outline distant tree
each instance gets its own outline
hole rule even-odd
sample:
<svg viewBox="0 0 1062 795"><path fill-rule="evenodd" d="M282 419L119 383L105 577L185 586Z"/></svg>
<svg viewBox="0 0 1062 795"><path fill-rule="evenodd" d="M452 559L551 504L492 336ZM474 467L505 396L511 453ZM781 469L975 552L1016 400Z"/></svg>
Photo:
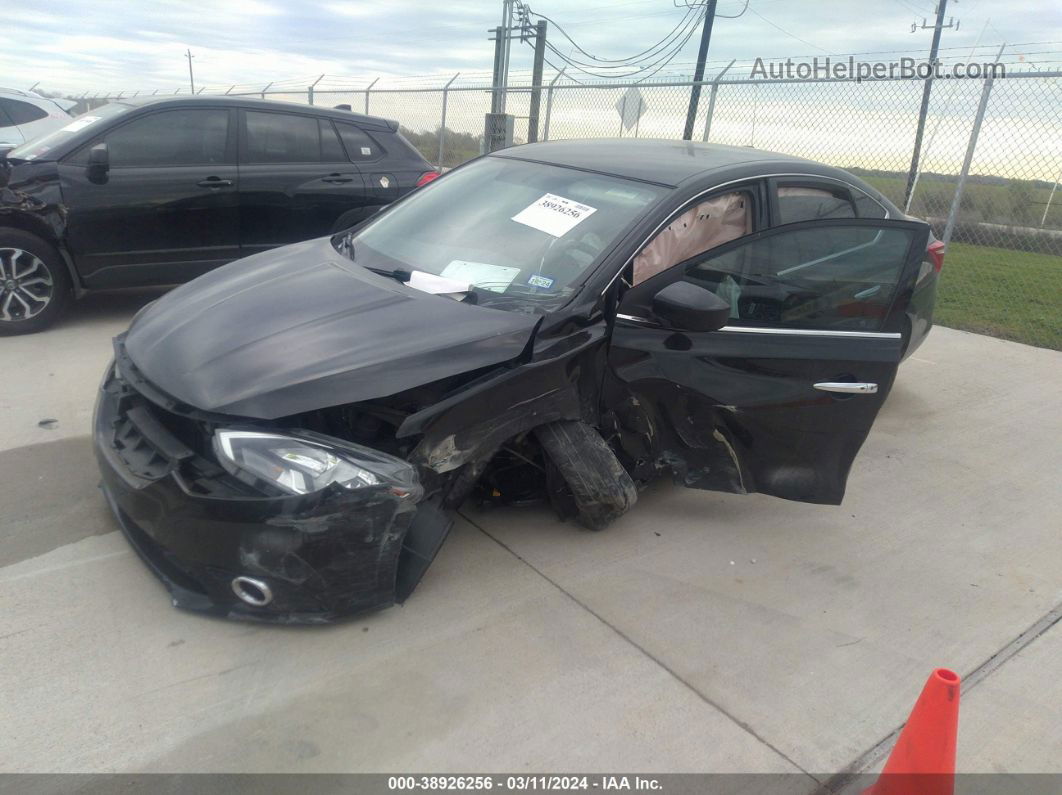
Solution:
<svg viewBox="0 0 1062 795"><path fill-rule="evenodd" d="M1034 220L1035 212L1035 192L1032 185L1028 181L1015 179L1008 184L1007 191L1010 202L1010 216L1014 223L1021 225L1029 223Z"/></svg>
<svg viewBox="0 0 1062 795"><path fill-rule="evenodd" d="M479 155L482 148L482 137L445 128L442 166L453 167ZM416 132L405 127L400 127L401 134L431 163L435 164L438 158L439 130Z"/></svg>

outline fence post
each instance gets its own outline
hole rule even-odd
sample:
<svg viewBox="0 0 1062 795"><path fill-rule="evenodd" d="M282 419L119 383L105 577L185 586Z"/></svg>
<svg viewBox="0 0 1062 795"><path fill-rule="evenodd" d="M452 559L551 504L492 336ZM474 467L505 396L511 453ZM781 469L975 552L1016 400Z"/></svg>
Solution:
<svg viewBox="0 0 1062 795"><path fill-rule="evenodd" d="M451 84L456 80L460 73L456 73L447 83L443 89L441 120L438 137L438 148L437 169L441 172L443 160L444 141L445 137L448 96L448 90Z"/></svg>
<svg viewBox="0 0 1062 795"><path fill-rule="evenodd" d="M709 138L711 124L714 112L720 80L736 61L735 58L715 76L711 86L708 106L706 112L705 124L702 139L703 142L707 142Z"/></svg>
<svg viewBox="0 0 1062 795"><path fill-rule="evenodd" d="M1055 181L1049 194L1049 195L1041 221L1041 228L1044 228L1046 221L1054 196L1059 185L1060 180L1062 180L1062 174Z"/></svg>
<svg viewBox="0 0 1062 795"><path fill-rule="evenodd" d="M992 70L984 82L981 95L971 131L965 156L943 234L942 240L946 248L952 236L956 222L962 196L986 110L996 71Z"/></svg>
<svg viewBox="0 0 1062 795"><path fill-rule="evenodd" d="M365 92L365 96L364 111L365 115L369 115L369 97L371 89L380 78L376 78L366 87Z"/></svg>
<svg viewBox="0 0 1062 795"><path fill-rule="evenodd" d="M547 92L547 100L542 141L549 140L549 132L551 112L552 107L554 86L560 78L564 75L566 67L563 67L550 83Z"/></svg>
<svg viewBox="0 0 1062 795"><path fill-rule="evenodd" d="M261 97L264 101L269 88L273 85L273 80L262 89L261 93Z"/></svg>
<svg viewBox="0 0 1062 795"><path fill-rule="evenodd" d="M314 88L323 78L325 74L321 74L307 89L308 93L308 104L312 107L314 104Z"/></svg>
<svg viewBox="0 0 1062 795"><path fill-rule="evenodd" d="M748 145L751 147L755 147L755 131L757 118L758 104L758 92L759 84L754 84L753 90L752 120L750 141Z"/></svg>

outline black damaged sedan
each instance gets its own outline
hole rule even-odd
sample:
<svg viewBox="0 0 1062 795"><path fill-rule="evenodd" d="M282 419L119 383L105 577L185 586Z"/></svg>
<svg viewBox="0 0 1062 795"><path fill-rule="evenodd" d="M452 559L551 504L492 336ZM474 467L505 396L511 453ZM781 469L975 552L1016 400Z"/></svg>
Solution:
<svg viewBox="0 0 1062 795"><path fill-rule="evenodd" d="M597 530L633 507L641 484L668 476L684 486L839 505L851 465L892 385L898 364L928 333L943 252L925 223L905 216L873 188L838 168L752 149L663 141L593 141L536 143L499 152L459 167L349 232L248 257L200 277L143 309L114 343L115 357L101 385L95 420L95 445L108 501L128 539L184 608L265 621L318 622L390 605L409 596L447 535L455 508L469 498L498 502L550 501L560 515Z"/></svg>

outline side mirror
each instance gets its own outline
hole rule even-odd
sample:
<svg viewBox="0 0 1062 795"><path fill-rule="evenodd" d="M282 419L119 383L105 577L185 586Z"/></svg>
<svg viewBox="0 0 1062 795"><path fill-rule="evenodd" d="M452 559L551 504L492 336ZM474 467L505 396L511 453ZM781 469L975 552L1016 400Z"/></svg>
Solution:
<svg viewBox="0 0 1062 795"><path fill-rule="evenodd" d="M663 288L652 298L652 309L655 315L669 327L678 330L700 332L717 330L726 325L730 318L730 304L709 290L683 281L678 281Z"/></svg>
<svg viewBox="0 0 1062 795"><path fill-rule="evenodd" d="M99 181L102 182L109 170L109 153L106 143L100 143L90 147L88 159L88 173L89 179L95 182Z"/></svg>

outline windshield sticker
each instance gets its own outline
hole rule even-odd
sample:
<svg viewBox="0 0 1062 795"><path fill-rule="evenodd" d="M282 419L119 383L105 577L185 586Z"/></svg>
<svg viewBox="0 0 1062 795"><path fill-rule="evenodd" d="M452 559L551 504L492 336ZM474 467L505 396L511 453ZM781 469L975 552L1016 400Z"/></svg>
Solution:
<svg viewBox="0 0 1062 795"><path fill-rule="evenodd" d="M511 220L534 228L556 237L561 237L586 218L596 212L596 208L562 197L548 193L511 218Z"/></svg>
<svg viewBox="0 0 1062 795"><path fill-rule="evenodd" d="M362 156L371 156L372 152L370 147L362 146L360 150Z"/></svg>
<svg viewBox="0 0 1062 795"><path fill-rule="evenodd" d="M489 291L498 292L504 292L520 272L520 268L516 267L499 266L485 263L457 260L453 260L442 270L441 275L447 278L455 279Z"/></svg>
<svg viewBox="0 0 1062 795"><path fill-rule="evenodd" d="M432 294L446 294L466 292L469 288L469 282L437 275L421 271L413 270L407 286Z"/></svg>
<svg viewBox="0 0 1062 795"><path fill-rule="evenodd" d="M548 289L553 287L554 279L539 275L540 274L533 274L527 279L527 284L533 287L538 287Z"/></svg>
<svg viewBox="0 0 1062 795"><path fill-rule="evenodd" d="M60 129L65 132L76 132L86 127L99 120L101 117L86 115L78 118L69 124Z"/></svg>

